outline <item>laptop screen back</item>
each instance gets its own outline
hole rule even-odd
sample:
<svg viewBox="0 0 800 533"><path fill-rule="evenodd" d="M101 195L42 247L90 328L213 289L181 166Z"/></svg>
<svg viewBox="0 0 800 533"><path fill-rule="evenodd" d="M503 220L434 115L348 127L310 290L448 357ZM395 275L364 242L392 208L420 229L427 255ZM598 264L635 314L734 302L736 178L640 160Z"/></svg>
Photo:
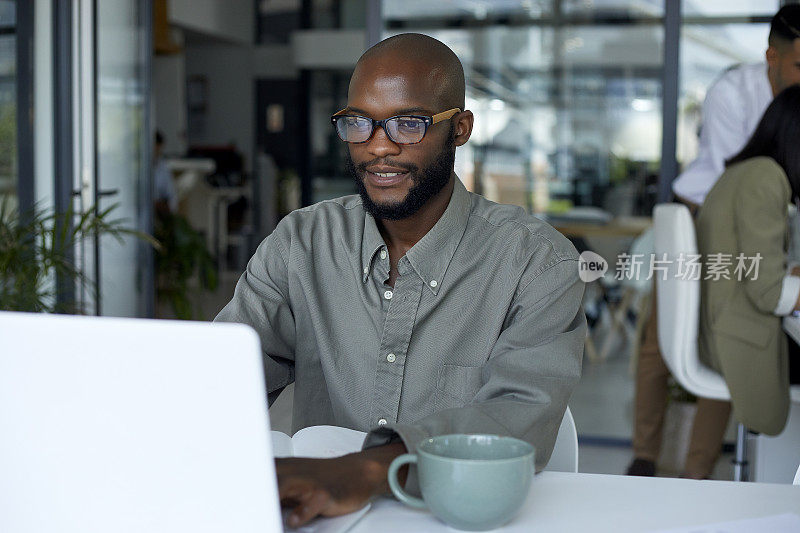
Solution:
<svg viewBox="0 0 800 533"><path fill-rule="evenodd" d="M243 325L5 313L0 313L0 531L7 533L58 531L62 533L115 532L269 532L281 530L259 340L251 329Z"/></svg>

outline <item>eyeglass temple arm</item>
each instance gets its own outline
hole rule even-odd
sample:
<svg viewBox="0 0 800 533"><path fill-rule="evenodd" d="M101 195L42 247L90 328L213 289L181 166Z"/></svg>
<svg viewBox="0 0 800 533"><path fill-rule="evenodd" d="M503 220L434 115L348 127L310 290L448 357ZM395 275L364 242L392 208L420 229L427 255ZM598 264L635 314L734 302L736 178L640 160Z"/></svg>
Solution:
<svg viewBox="0 0 800 533"><path fill-rule="evenodd" d="M432 116L432 124L436 124L436 123L450 118L457 113L461 112L461 108L454 108L447 110Z"/></svg>
<svg viewBox="0 0 800 533"><path fill-rule="evenodd" d="M341 115L347 112L347 108L345 108L341 110L332 115L334 117Z"/></svg>

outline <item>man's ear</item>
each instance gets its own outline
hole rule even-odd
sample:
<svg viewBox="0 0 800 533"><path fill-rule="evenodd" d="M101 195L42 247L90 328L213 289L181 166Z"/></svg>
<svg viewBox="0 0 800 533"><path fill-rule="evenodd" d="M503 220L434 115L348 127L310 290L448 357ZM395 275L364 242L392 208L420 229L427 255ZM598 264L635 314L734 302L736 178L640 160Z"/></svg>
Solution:
<svg viewBox="0 0 800 533"><path fill-rule="evenodd" d="M767 63L771 66L775 66L779 59L779 52L776 46L770 44L767 49L765 55Z"/></svg>
<svg viewBox="0 0 800 533"><path fill-rule="evenodd" d="M468 110L465 110L457 115L455 127L455 133L454 142L455 146L461 146L465 144L471 135L474 122L474 116L472 112Z"/></svg>

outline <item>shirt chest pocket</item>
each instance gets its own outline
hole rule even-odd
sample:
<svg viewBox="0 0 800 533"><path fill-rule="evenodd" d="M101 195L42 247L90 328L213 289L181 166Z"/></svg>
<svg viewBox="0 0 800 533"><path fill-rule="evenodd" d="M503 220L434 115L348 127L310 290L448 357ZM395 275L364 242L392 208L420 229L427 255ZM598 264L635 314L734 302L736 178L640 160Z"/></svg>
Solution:
<svg viewBox="0 0 800 533"><path fill-rule="evenodd" d="M444 364L439 372L435 394L435 411L451 408L461 407L469 403L475 396L482 385L481 373L482 367L476 367Z"/></svg>

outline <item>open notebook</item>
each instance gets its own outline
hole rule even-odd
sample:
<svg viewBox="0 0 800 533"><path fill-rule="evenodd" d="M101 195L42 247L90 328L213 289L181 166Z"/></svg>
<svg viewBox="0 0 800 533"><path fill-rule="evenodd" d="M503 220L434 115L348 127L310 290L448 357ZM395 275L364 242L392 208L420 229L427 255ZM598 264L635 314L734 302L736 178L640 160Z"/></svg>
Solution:
<svg viewBox="0 0 800 533"><path fill-rule="evenodd" d="M324 425L308 427L300 430L291 437L280 431L271 431L274 457L291 457L330 458L348 454L361 450L366 433L346 428ZM358 511L341 517L329 518L317 518L308 525L293 530L286 526L286 531L295 531L305 533L342 533L348 531L370 508L369 504ZM284 525L289 512L284 511Z"/></svg>
<svg viewBox="0 0 800 533"><path fill-rule="evenodd" d="M292 457L330 458L360 451L365 437L366 433L359 431L341 427L325 425L307 427L298 431L291 437L279 431L271 431L274 457Z"/></svg>

